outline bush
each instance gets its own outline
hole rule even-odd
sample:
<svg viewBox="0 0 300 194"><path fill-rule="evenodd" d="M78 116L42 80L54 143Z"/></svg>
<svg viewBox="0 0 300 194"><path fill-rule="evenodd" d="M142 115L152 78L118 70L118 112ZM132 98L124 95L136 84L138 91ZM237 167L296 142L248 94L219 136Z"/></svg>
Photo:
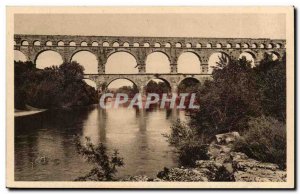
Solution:
<svg viewBox="0 0 300 194"><path fill-rule="evenodd" d="M85 143L86 144L82 145L78 137L76 139L76 145L78 153L82 155L86 160L94 165L94 166L88 174L84 176L80 177L77 178L76 181L109 181L113 180L113 176L117 173L117 167L120 167L124 165L123 158L122 158L118 156L119 154L117 150L114 150L114 152L111 157L108 155L106 146L104 144L100 143L97 145L92 144L90 138L86 137L85 139Z"/></svg>
<svg viewBox="0 0 300 194"><path fill-rule="evenodd" d="M177 121L172 125L171 130L172 128L171 134L167 136L169 143L174 146L178 150L179 154L179 161L181 165L186 166L194 166L196 160L207 160L210 158L207 154L208 149L208 145L206 144L205 143L204 138L200 135L196 133L196 131L187 126L184 122Z"/></svg>
<svg viewBox="0 0 300 194"><path fill-rule="evenodd" d="M250 157L264 162L269 162L278 164L281 169L286 169L286 128L285 124L271 117L261 116L263 117L255 118L251 119L248 124L249 126L249 130L243 134L242 138L234 143L233 150L244 153Z"/></svg>
<svg viewBox="0 0 300 194"><path fill-rule="evenodd" d="M222 166L217 170L214 181L219 182L224 182L224 181L228 182L232 182L236 181L234 179L233 173L231 173L223 166Z"/></svg>

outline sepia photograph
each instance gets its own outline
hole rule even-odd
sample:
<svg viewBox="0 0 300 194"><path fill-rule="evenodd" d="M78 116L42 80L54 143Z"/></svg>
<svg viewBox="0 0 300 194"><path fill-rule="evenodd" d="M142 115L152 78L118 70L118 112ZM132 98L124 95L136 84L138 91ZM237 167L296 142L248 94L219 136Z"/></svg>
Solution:
<svg viewBox="0 0 300 194"><path fill-rule="evenodd" d="M236 188L240 189L277 188L294 188L295 169L294 82L294 7L280 7L7 7L7 35L6 88L7 120L6 131L6 187L13 188L192 188Z"/></svg>

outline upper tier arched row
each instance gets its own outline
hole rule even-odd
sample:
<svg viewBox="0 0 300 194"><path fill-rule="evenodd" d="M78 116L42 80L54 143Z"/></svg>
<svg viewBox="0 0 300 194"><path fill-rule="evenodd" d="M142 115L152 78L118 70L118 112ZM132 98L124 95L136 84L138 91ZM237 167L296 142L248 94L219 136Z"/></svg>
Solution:
<svg viewBox="0 0 300 194"><path fill-rule="evenodd" d="M240 48L238 49L247 48L264 48L268 49L275 48L279 49L281 48L285 48L286 41L281 39L262 39L240 38L196 38L168 37L123 37L101 36L80 36L58 35L20 35L18 34L14 36L14 44L17 46L62 46L60 47L68 46L72 46L79 47L77 46L112 47L149 47L160 48L158 47L175 48Z"/></svg>
<svg viewBox="0 0 300 194"><path fill-rule="evenodd" d="M279 56L283 56L285 50L286 40L271 39L223 38L187 38L165 37L120 37L98 36L69 36L55 35L51 36L45 35L14 35L14 48L24 53L28 60L35 62L38 55L44 51L51 50L58 52L62 57L64 61L71 61L73 55L81 51L88 51L92 53L97 57L98 63L98 73L100 74L105 73L105 65L108 59L113 53L120 52L126 52L130 54L135 58L138 65L139 73L145 73L145 63L148 55L154 52L160 52L165 54L168 58L170 63L171 69L170 73L177 73L177 62L181 54L188 52L194 53L199 59L201 66L201 73L209 73L208 63L210 56L214 53L224 53L231 58L239 58L242 53L249 53L255 59L255 63L257 63L263 58L265 53L275 53Z"/></svg>

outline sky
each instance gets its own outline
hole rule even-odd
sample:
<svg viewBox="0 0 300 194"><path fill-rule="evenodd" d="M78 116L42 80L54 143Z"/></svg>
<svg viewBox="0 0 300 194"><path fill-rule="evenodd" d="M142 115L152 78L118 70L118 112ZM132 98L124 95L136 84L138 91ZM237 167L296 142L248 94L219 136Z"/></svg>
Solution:
<svg viewBox="0 0 300 194"><path fill-rule="evenodd" d="M262 38L285 39L286 35L285 18L285 14L15 14L15 34L59 35L87 35L110 36L128 36L191 37L244 38ZM137 73L136 62L134 58L127 53L115 53L109 58L106 65L106 73ZM170 71L169 63L165 56L161 53L154 53L149 55L146 61L146 71L154 73L165 73ZM199 73L200 69L200 62L192 54L188 54L179 58L178 64L180 64L178 68L181 72L186 73L190 72ZM96 73L97 69L97 62L96 58L93 54L86 52L80 52L71 59L84 65L87 73ZM62 61L61 57L56 53L50 51L42 53L37 60L37 67L42 68L52 65L59 65ZM114 84L113 82L111 87L117 87L122 85L123 81L118 81ZM15 58L22 58L21 53L16 53ZM216 59L211 60L216 62Z"/></svg>
<svg viewBox="0 0 300 194"><path fill-rule="evenodd" d="M163 36L186 37L205 37L234 38L242 37L245 38L276 38L280 39L285 38L285 14L15 14L15 33L20 34L67 35L96 35L103 36L107 35L114 36Z"/></svg>

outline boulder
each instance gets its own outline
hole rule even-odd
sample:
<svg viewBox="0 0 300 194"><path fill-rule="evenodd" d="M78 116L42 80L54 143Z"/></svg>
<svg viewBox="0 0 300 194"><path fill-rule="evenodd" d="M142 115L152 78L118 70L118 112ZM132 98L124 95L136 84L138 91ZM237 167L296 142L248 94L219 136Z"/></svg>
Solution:
<svg viewBox="0 0 300 194"><path fill-rule="evenodd" d="M235 181L240 182L238 181L245 182L282 182L286 181L286 172L279 169L278 165L271 163L266 163L255 160L247 157L244 153L236 152L232 152L231 154L232 160L232 164L234 171L234 177Z"/></svg>
<svg viewBox="0 0 300 194"><path fill-rule="evenodd" d="M215 138L216 136L216 141L221 144L228 144L233 142L237 140L240 136L238 132L228 132L230 133L225 133L216 135Z"/></svg>
<svg viewBox="0 0 300 194"><path fill-rule="evenodd" d="M165 172L166 169L158 174L158 178L162 179L164 181L171 181L190 182L196 181L201 182L207 182L210 180L211 172L210 170L203 168L205 169L191 168L172 168L170 169L169 169Z"/></svg>

